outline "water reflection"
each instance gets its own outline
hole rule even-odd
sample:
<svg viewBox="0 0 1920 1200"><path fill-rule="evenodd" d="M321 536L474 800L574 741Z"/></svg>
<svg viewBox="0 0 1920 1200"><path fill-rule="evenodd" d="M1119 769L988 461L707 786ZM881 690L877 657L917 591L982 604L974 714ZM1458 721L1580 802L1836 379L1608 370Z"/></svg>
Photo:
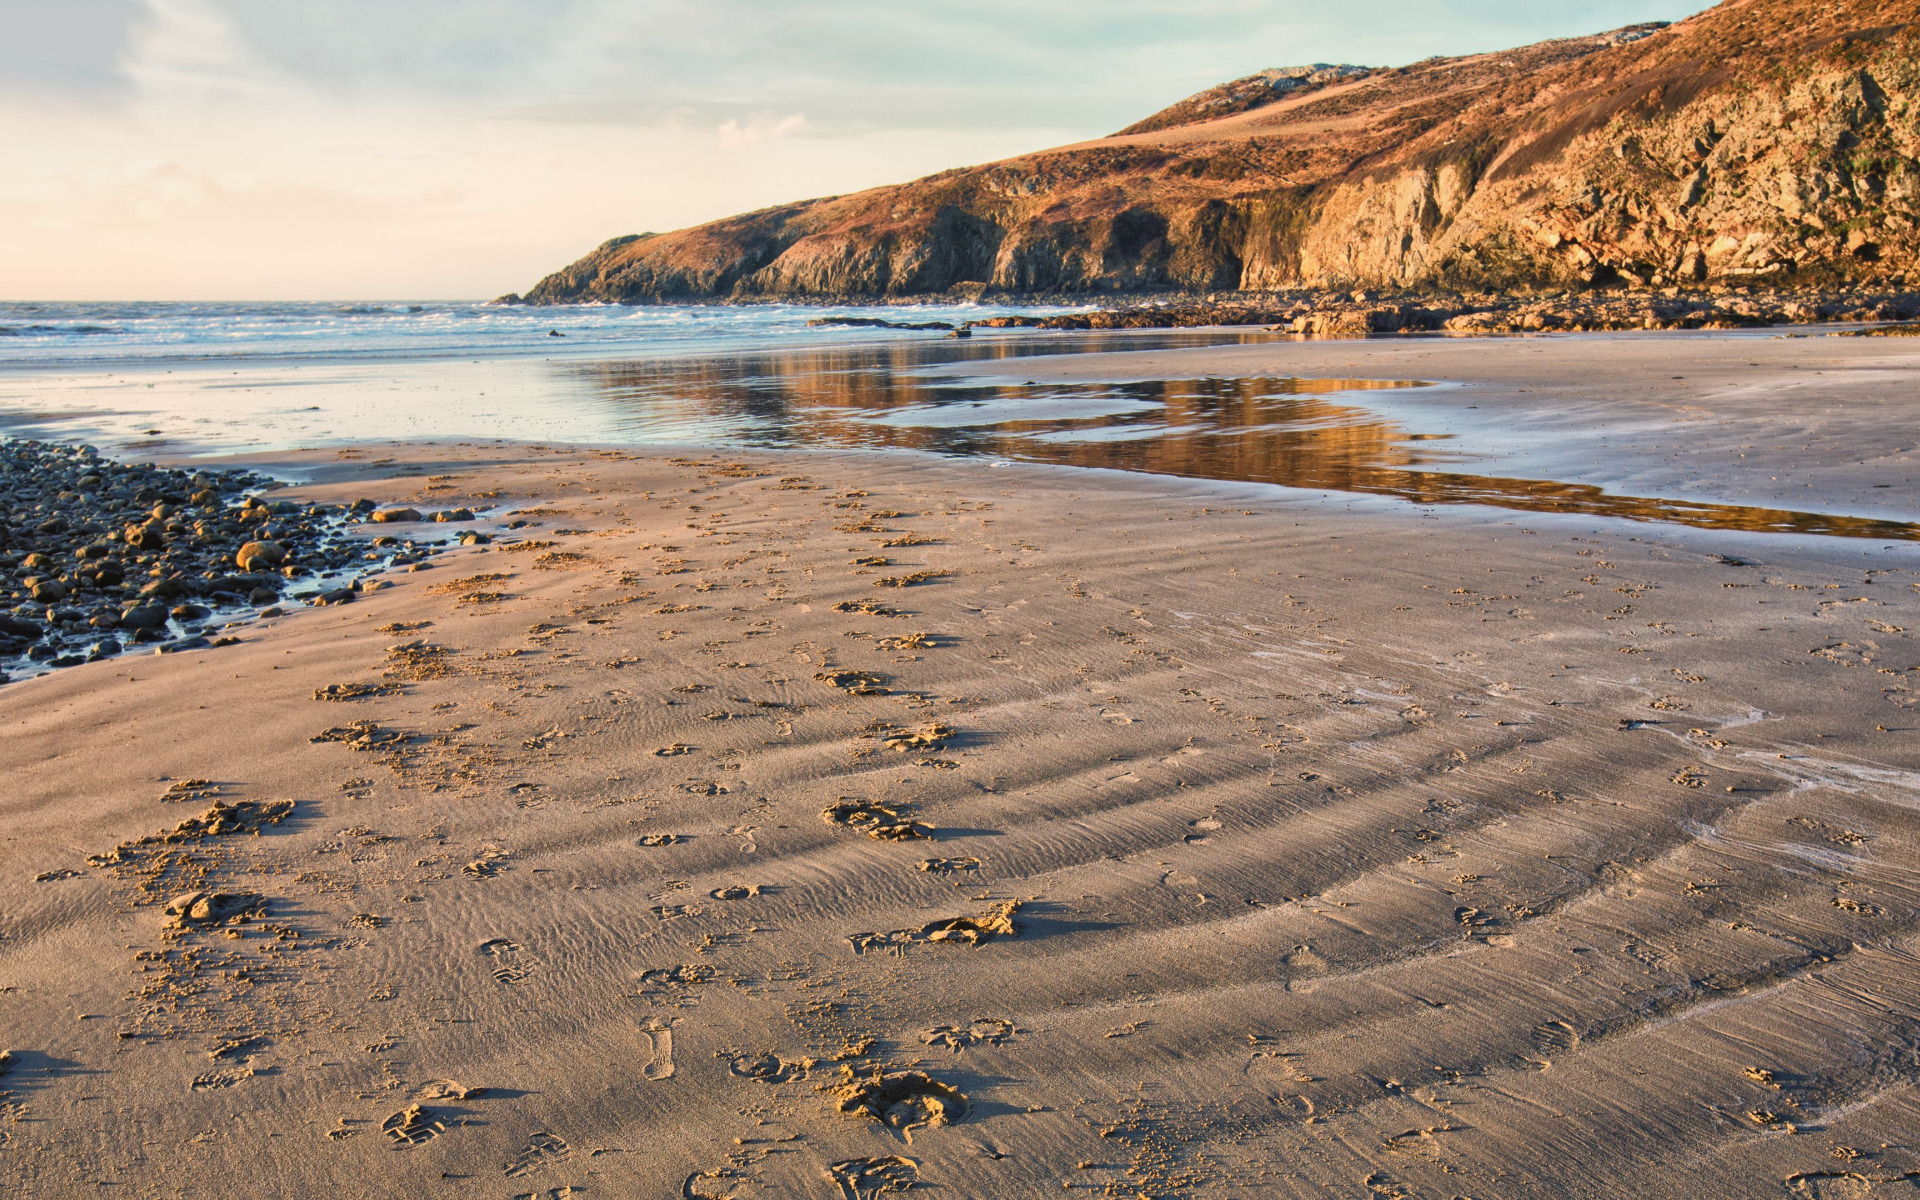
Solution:
<svg viewBox="0 0 1920 1200"><path fill-rule="evenodd" d="M1276 378L1209 379L1110 383L1023 383L927 375L928 362L1008 357L1034 350L1011 339L968 347L899 344L673 361L603 362L575 368L619 407L624 431L638 440L696 440L717 445L899 449L1389 496L1425 505L1474 504L1537 512L1584 514L1716 529L1811 534L1890 540L1920 540L1920 524L1860 517L1612 494L1590 485L1465 473L1454 468L1467 459L1445 449L1446 436L1413 432L1363 406L1368 391L1433 386L1418 381Z"/></svg>

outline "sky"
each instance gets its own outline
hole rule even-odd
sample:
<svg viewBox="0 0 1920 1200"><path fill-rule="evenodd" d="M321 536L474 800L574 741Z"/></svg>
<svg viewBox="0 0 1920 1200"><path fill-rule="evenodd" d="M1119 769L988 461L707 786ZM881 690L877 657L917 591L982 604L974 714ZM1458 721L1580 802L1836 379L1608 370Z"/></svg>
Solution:
<svg viewBox="0 0 1920 1200"><path fill-rule="evenodd" d="M790 200L846 192L1106 134L1196 91L1271 66L1323 61L1388 66L1687 16L1705 0L1046 0L151 0L0 0L0 300L302 300L486 298L522 289L613 235L674 228Z"/></svg>

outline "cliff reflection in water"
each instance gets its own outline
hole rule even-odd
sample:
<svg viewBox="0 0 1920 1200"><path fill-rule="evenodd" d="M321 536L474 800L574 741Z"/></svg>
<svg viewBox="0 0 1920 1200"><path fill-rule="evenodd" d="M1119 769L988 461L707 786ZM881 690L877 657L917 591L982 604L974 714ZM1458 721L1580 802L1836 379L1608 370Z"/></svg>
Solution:
<svg viewBox="0 0 1920 1200"><path fill-rule="evenodd" d="M1610 494L1591 485L1464 473L1457 468L1466 458L1443 449L1446 437L1412 432L1355 403L1369 391L1432 386L1418 381L1275 378L1168 380L1121 383L1014 383L923 374L930 363L1015 356L1021 349L1011 339L972 346L897 344L697 360L597 363L578 368L627 412L626 427L637 441L697 441L712 445L897 449L1388 496L1420 504L1474 504L1537 512L1582 514L1719 529L1920 541L1920 525L1862 517Z"/></svg>

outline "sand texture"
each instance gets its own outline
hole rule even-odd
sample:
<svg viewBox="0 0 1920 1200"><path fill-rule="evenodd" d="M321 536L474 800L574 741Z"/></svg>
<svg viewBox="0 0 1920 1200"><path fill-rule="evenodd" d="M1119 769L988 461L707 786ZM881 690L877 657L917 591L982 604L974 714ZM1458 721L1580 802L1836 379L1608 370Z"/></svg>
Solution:
<svg viewBox="0 0 1920 1200"><path fill-rule="evenodd" d="M506 446L416 447L305 456L319 478L294 496L522 509L521 542L454 550L357 602L274 618L225 649L108 661L0 690L6 868L0 875L0 1002L6 1045L0 1172L17 1196L869 1197L911 1190L947 1197L1893 1196L1919 1179L1920 712L1920 580L1877 543L1791 539L1048 468L840 454L637 455Z"/></svg>

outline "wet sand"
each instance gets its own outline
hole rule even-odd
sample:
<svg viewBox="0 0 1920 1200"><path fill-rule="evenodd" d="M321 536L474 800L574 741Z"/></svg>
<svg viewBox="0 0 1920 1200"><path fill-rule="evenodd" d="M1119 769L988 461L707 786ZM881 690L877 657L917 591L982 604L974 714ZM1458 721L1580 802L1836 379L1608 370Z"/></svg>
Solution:
<svg viewBox="0 0 1920 1200"><path fill-rule="evenodd" d="M313 478L292 495L519 511L521 542L455 550L355 602L266 621L225 649L97 663L0 690L8 869L0 877L0 996L9 1048L0 1169L21 1194L866 1198L914 1185L949 1196L1729 1196L1891 1194L1918 1170L1920 807L1920 574L1911 543L1758 534L1049 467L830 452L667 456L490 444L386 447L276 457ZM1374 345L1210 350L1199 371L1321 374ZM1907 436L1886 398L1818 461ZM1605 470L1656 483L1670 467L1625 456ZM1379 353L1467 353L1410 341Z"/></svg>
<svg viewBox="0 0 1920 1200"><path fill-rule="evenodd" d="M1495 338L1434 336L1157 350L952 364L929 374L1040 382L1231 378L1253 375L1431 381L1446 387L1367 392L1365 407L1410 431L1439 439L1428 447L1467 457L1442 469L1597 486L1617 494L1798 510L1837 511L1911 521L1920 510L1920 438L1912 383L1920 366L1920 338L1848 336L1836 327L1736 332L1562 335Z"/></svg>

